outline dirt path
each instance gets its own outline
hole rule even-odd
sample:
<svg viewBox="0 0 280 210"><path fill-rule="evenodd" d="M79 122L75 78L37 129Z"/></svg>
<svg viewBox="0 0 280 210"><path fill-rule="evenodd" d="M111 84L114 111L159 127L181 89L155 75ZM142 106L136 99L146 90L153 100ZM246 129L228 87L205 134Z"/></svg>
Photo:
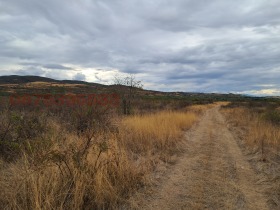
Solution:
<svg viewBox="0 0 280 210"><path fill-rule="evenodd" d="M263 210L267 209L265 198L263 197L262 188L257 185L257 176L251 168L249 164L244 157L233 136L226 126L225 120L219 111L219 107L215 107L207 111L198 124L186 133L186 152L174 166L170 170L165 177L161 179L160 183L156 188L152 196L148 199L147 203L142 203L141 209L158 209L162 210L167 209L211 209L215 210L222 209L242 209Z"/></svg>

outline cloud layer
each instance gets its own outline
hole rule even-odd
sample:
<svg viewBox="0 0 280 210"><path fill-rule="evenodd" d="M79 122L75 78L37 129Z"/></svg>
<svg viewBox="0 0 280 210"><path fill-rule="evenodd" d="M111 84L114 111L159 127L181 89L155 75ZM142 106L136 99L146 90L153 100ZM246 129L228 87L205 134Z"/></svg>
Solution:
<svg viewBox="0 0 280 210"><path fill-rule="evenodd" d="M145 88L168 91L230 92L236 92L261 95L280 95L280 0L239 0L233 1L215 0L211 1L197 0L176 0L172 1L162 0L143 1L129 0L50 0L46 1L30 0L12 0L6 1L0 0L0 75L18 74L25 75L29 74L46 76L58 79L76 79L94 82L109 83L116 72L136 74L137 78L142 80Z"/></svg>

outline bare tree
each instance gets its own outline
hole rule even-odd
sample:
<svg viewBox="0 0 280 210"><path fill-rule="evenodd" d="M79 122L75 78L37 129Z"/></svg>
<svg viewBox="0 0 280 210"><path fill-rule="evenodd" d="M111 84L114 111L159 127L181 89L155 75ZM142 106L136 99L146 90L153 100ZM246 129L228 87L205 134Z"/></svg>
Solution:
<svg viewBox="0 0 280 210"><path fill-rule="evenodd" d="M138 90L143 88L141 81L136 80L136 79L135 75L131 74L127 75L115 75L114 80L114 84L116 87L116 89L120 95L120 96L122 100L122 104L123 114L127 115L131 113L131 104L132 100L136 97L137 91Z"/></svg>

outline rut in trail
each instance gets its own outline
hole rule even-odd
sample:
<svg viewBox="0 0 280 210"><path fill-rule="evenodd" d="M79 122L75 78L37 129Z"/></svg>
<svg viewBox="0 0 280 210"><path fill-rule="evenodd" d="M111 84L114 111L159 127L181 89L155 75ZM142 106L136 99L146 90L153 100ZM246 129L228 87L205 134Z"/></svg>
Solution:
<svg viewBox="0 0 280 210"><path fill-rule="evenodd" d="M267 209L266 202L262 192L262 188L257 183L257 176L244 157L233 136L227 127L224 118L219 111L218 106L207 111L198 124L186 133L186 152L161 181L161 183L154 189L151 197L147 198L147 202L141 204L141 209L157 209L161 210L168 209L211 209L215 210L220 209L232 209L241 210L239 209L263 210Z"/></svg>

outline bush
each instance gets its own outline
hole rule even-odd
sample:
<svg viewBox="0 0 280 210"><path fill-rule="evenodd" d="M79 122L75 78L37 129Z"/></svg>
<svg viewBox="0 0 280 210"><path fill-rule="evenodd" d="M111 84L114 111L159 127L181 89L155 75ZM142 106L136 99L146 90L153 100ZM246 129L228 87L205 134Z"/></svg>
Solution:
<svg viewBox="0 0 280 210"><path fill-rule="evenodd" d="M39 144L43 143L42 139L44 139L44 135L48 129L47 116L43 113L32 112L14 111L5 110L1 114L0 121L0 145L1 157L5 159L10 161L16 159L22 150L24 150L32 152Z"/></svg>
<svg viewBox="0 0 280 210"><path fill-rule="evenodd" d="M268 121L274 124L279 125L280 125L280 111L275 110L272 110L268 111L264 114L264 118Z"/></svg>

